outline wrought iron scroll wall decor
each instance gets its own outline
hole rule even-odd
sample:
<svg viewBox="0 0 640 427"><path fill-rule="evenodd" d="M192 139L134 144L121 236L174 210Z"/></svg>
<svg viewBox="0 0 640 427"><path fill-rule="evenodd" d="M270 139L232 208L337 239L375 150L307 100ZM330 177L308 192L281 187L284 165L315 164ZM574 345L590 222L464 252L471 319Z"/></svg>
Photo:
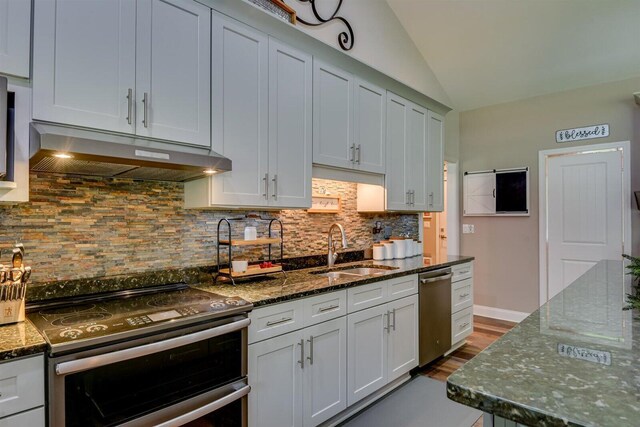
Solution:
<svg viewBox="0 0 640 427"><path fill-rule="evenodd" d="M354 33L352 28L348 21L343 17L337 15L342 5L343 0L338 1L335 11L327 18L322 17L320 13L317 11L316 0L297 0L303 3L309 3L311 7L311 10L315 18L319 22L311 22L297 16L297 22L305 25L314 27L321 26L329 22L336 20L340 21L345 25L346 29L338 34L338 43L344 51L348 51L352 49L354 45Z"/></svg>

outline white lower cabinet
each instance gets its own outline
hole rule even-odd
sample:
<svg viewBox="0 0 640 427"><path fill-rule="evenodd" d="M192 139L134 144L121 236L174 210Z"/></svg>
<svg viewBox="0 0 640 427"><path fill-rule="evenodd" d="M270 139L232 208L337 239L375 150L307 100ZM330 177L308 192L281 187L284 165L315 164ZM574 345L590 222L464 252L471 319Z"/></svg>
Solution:
<svg viewBox="0 0 640 427"><path fill-rule="evenodd" d="M249 345L249 383L252 388L249 398L249 425L262 427L305 426L315 426L344 410L347 406L346 391L346 350L347 340L346 317L340 317L305 329Z"/></svg>
<svg viewBox="0 0 640 427"><path fill-rule="evenodd" d="M383 386L387 383L387 347L388 335L387 331L388 319L388 310L385 304L347 315L348 333L347 367L348 373L348 404L352 405Z"/></svg>
<svg viewBox="0 0 640 427"><path fill-rule="evenodd" d="M249 384L252 389L248 398L248 426L270 427L293 426L316 426L339 414L350 406L404 375L418 365L418 311L417 274L350 288L255 309L250 315L248 369Z"/></svg>
<svg viewBox="0 0 640 427"><path fill-rule="evenodd" d="M319 324L303 330L308 350L303 376L303 426L315 426L337 414L347 407L346 385L347 343L347 336L346 317L336 319Z"/></svg>
<svg viewBox="0 0 640 427"><path fill-rule="evenodd" d="M44 362L42 354L26 358L8 361L0 363L0 427L9 426L15 426L36 427L45 425L43 406L45 402L44 393Z"/></svg>
<svg viewBox="0 0 640 427"><path fill-rule="evenodd" d="M390 322L391 327L388 332L388 341L387 352L388 356L387 379L389 382L394 380L405 374L418 365L418 295L413 295L389 303L387 306L391 317Z"/></svg>
<svg viewBox="0 0 640 427"><path fill-rule="evenodd" d="M452 288L451 302L452 306L451 311L451 336L452 348L456 348L463 344L466 337L473 333L473 262L463 263L452 267Z"/></svg>
<svg viewBox="0 0 640 427"><path fill-rule="evenodd" d="M249 384L252 388L248 398L248 420L250 426L277 427L289 427L302 425L302 376L301 369L303 334L301 330L249 345L249 358L248 369Z"/></svg>

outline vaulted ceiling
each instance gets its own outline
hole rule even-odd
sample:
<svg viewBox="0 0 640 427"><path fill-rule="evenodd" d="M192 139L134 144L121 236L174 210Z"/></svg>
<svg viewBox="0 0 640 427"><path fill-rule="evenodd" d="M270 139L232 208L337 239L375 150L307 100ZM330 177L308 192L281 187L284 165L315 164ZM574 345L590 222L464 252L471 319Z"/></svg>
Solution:
<svg viewBox="0 0 640 427"><path fill-rule="evenodd" d="M386 0L422 54L458 110L463 111L491 105L640 75L640 0Z"/></svg>

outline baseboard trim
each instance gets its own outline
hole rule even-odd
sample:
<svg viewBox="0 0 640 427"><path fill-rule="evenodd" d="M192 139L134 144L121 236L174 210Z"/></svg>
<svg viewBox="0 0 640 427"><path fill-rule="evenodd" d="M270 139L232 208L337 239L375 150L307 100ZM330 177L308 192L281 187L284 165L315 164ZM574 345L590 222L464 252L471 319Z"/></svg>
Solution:
<svg viewBox="0 0 640 427"><path fill-rule="evenodd" d="M509 321L518 323L528 317L530 313L514 311L505 309L498 308L479 305L473 305L473 311L474 315Z"/></svg>

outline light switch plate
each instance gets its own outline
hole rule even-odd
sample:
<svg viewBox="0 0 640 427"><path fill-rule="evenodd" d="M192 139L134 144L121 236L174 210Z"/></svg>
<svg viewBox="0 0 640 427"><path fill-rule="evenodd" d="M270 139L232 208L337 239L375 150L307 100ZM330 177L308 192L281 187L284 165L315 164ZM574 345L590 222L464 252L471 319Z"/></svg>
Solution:
<svg viewBox="0 0 640 427"><path fill-rule="evenodd" d="M475 228L474 224L463 224L462 226L462 230L463 234L472 234L475 232Z"/></svg>

